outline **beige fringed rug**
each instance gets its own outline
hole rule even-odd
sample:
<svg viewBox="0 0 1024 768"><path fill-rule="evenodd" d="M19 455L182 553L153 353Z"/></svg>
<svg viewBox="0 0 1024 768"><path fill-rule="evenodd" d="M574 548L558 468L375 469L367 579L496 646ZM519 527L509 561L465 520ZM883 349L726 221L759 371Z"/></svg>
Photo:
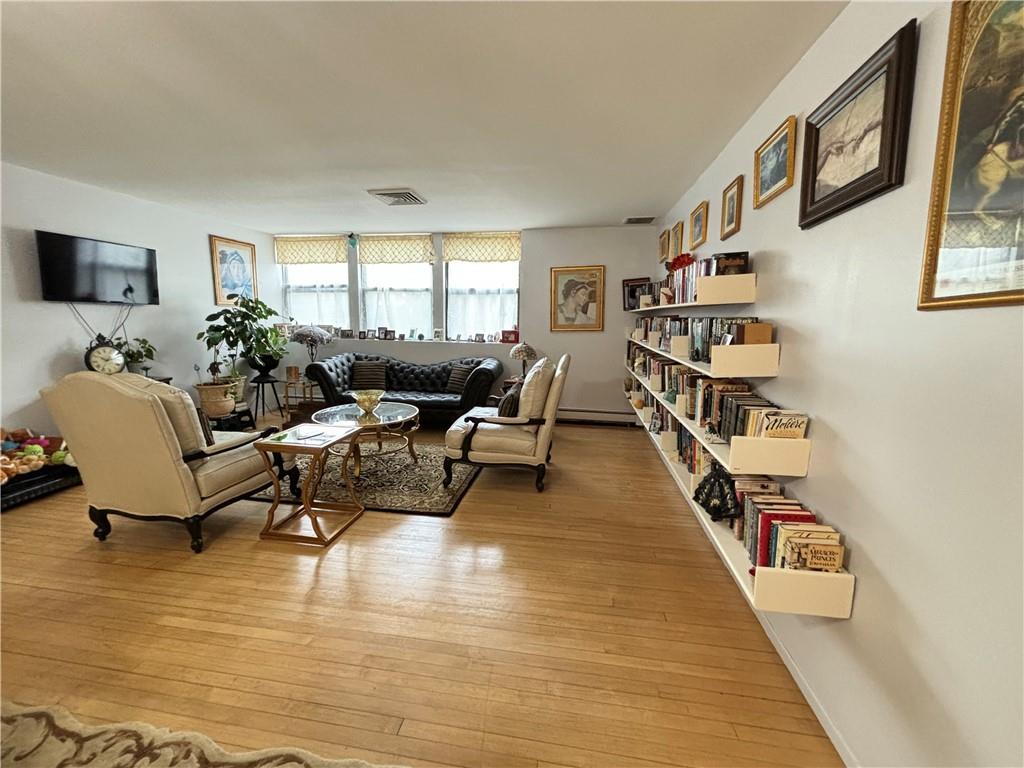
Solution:
<svg viewBox="0 0 1024 768"><path fill-rule="evenodd" d="M2 707L2 737L0 741L0 764L5 768L162 768L383 768L357 759L328 760L297 748L280 748L233 754L225 751L203 734L188 732L176 732L137 722L91 726L80 723L61 706L28 707L4 701Z"/></svg>

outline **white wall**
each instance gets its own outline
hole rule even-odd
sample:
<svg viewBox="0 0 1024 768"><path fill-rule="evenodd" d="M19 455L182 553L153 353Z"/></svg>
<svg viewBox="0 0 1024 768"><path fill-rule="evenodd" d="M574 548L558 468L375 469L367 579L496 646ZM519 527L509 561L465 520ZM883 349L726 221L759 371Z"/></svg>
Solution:
<svg viewBox="0 0 1024 768"><path fill-rule="evenodd" d="M1022 765L1022 691L1022 309L1017 307L919 313L916 301L929 198L949 14L947 4L853 4L847 7L661 223L684 219L701 200L710 199L710 240L699 251L751 250L758 275L757 315L776 323L782 348L781 375L760 389L785 407L805 409L812 415L813 449L809 476L787 488L846 534L857 585L853 616L847 621L764 614L850 765ZM798 158L802 155L802 119L904 23L915 16L920 21L920 44L905 186L805 232L797 228L800 160L794 187L759 211L751 209L752 152L789 113L802 118ZM718 241L721 190L741 171L746 181L742 231L723 244Z"/></svg>
<svg viewBox="0 0 1024 768"><path fill-rule="evenodd" d="M135 307L128 324L129 337L147 337L159 351L151 374L173 375L175 385L188 389L196 382L193 365L207 366L211 358L195 336L206 324L203 318L215 309L208 235L215 234L256 244L259 275L258 294L272 304L280 304L280 273L274 264L271 236L177 209L4 163L2 167L2 323L3 327L2 372L2 423L9 427L25 426L52 431L54 425L37 392L69 372L84 370L83 353L90 339L64 304L42 301L34 234L39 229L155 248L157 253L161 305ZM80 308L91 325L108 334L116 312L114 306L81 304Z"/></svg>

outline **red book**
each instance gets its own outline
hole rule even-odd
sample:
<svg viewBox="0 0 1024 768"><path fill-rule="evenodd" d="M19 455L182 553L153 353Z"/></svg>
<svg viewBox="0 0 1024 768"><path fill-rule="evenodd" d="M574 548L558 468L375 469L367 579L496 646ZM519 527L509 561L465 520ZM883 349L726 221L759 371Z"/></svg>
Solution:
<svg viewBox="0 0 1024 768"><path fill-rule="evenodd" d="M801 522L812 523L816 522L816 515L809 510L799 511L791 510L789 511L771 511L761 512L758 517L758 525L757 556L755 567L762 566L769 566L769 553L771 526L773 521L790 522Z"/></svg>

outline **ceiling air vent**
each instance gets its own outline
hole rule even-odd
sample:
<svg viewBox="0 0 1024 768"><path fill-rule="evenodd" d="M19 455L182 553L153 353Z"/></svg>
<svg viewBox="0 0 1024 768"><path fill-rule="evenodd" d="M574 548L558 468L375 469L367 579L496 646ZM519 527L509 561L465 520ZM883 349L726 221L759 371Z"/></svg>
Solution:
<svg viewBox="0 0 1024 768"><path fill-rule="evenodd" d="M637 217L627 217L623 222L624 225L636 225L653 223L656 217L650 216L641 216Z"/></svg>
<svg viewBox="0 0 1024 768"><path fill-rule="evenodd" d="M368 193L389 206L424 205L426 201L410 188L394 188L392 189L377 189L367 190Z"/></svg>

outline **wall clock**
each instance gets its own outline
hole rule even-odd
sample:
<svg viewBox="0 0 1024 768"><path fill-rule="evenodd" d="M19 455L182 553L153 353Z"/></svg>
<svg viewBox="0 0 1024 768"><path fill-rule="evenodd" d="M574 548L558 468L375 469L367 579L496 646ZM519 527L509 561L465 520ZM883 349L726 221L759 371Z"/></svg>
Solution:
<svg viewBox="0 0 1024 768"><path fill-rule="evenodd" d="M84 357L85 365L89 370L106 374L114 374L123 371L126 366L125 356L106 339L99 337L87 350Z"/></svg>

